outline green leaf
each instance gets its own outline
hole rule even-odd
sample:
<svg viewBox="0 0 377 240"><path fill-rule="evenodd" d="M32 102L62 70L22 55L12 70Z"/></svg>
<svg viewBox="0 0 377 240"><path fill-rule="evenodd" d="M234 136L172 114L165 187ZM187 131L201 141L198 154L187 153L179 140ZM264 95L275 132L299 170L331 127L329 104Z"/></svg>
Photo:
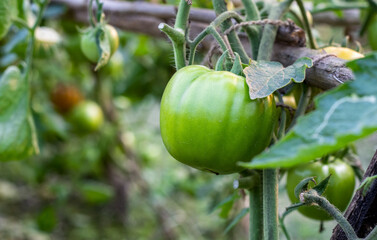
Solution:
<svg viewBox="0 0 377 240"><path fill-rule="evenodd" d="M237 215L232 221L226 228L224 232L224 234L225 234L231 230L249 211L249 208L243 208L240 213L237 214Z"/></svg>
<svg viewBox="0 0 377 240"><path fill-rule="evenodd" d="M98 182L94 182L91 181L83 183L80 189L82 197L89 203L94 204L99 204L104 203L110 200L114 195L114 191L112 187L106 184L105 184Z"/></svg>
<svg viewBox="0 0 377 240"><path fill-rule="evenodd" d="M299 59L293 64L284 69L282 64L278 62L263 61L255 62L257 61L252 61L250 66L244 69L244 73L246 77L246 81L249 87L250 99L254 99L267 97L275 91L289 84L292 80L297 83L303 82L305 78L306 69L311 67L313 64L311 59L305 57Z"/></svg>
<svg viewBox="0 0 377 240"><path fill-rule="evenodd" d="M17 16L17 1L13 0L1 0L0 3L0 39L2 39L7 33L12 23L12 18Z"/></svg>
<svg viewBox="0 0 377 240"><path fill-rule="evenodd" d="M212 212L218 209L221 209L221 211L219 214L220 217L223 218L227 218L229 214L229 213L233 206L236 200L239 199L239 194L238 196L237 192L234 192L233 194L224 199L213 208L210 212Z"/></svg>
<svg viewBox="0 0 377 240"><path fill-rule="evenodd" d="M309 177L304 179L298 184L297 185L294 190L294 193L297 199L299 199L299 197L300 193L307 190L308 189L308 185L311 180L312 182L316 183L314 177Z"/></svg>
<svg viewBox="0 0 377 240"><path fill-rule="evenodd" d="M322 196L326 189L329 183L330 177L331 179L331 174L323 180L314 187L312 189L317 191L317 193L321 196Z"/></svg>
<svg viewBox="0 0 377 240"><path fill-rule="evenodd" d="M0 80L0 161L6 161L23 159L33 154L38 152L38 149L34 125L32 118L29 111L29 89L27 80L21 75L20 70L16 67L12 66L7 68Z"/></svg>
<svg viewBox="0 0 377 240"><path fill-rule="evenodd" d="M288 167L307 162L335 151L358 139L368 136L377 130L377 53L374 53L364 58L349 62L348 65L354 72L356 80L348 82L332 90L321 95L315 99L316 106L316 110L298 119L298 122L287 135L268 150L263 152L248 163L240 163L240 165L249 168L265 168Z"/></svg>

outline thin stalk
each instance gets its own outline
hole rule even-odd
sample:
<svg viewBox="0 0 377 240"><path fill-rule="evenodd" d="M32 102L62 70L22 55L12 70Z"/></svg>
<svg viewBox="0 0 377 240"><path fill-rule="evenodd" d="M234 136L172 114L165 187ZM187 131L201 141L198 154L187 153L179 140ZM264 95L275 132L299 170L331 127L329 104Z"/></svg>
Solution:
<svg viewBox="0 0 377 240"><path fill-rule="evenodd" d="M274 43L276 36L277 30L277 26L272 25L268 24L264 28L262 35L261 43L260 44L258 54L258 60L270 60ZM279 3L279 5L275 6L271 11L268 18L272 20L278 20L288 11L290 6L293 1L294 0L286 0L283 2Z"/></svg>
<svg viewBox="0 0 377 240"><path fill-rule="evenodd" d="M263 194L263 187L261 179L257 184L255 184L253 188L249 189L249 239L252 240L259 240L263 239L263 200L262 196ZM261 178L260 174L262 174L261 170L259 175L258 173L258 177Z"/></svg>
<svg viewBox="0 0 377 240"><path fill-rule="evenodd" d="M197 36L193 41L189 41L190 48L189 59L189 65L192 65L194 61L196 49L200 42L209 34L210 34L209 28L215 28L215 29L220 26L223 22L232 18L236 20L239 23L243 22L243 20L241 16L237 13L232 11L228 11L221 14L206 28L200 33ZM255 36L257 33L257 29L249 26L244 26L244 28L246 32L249 36ZM259 39L254 39L257 42L252 42L253 46L259 44ZM253 41L253 38L250 37L251 41Z"/></svg>
<svg viewBox="0 0 377 240"><path fill-rule="evenodd" d="M92 27L95 27L95 23L93 13L93 1L95 0L90 0L89 3L88 9L89 15L89 22Z"/></svg>
<svg viewBox="0 0 377 240"><path fill-rule="evenodd" d="M33 58L34 49L35 41L35 32L37 28L40 24L43 16L43 14L47 6L49 1L47 0L43 0L39 5L39 9L37 17L32 27L30 29L29 27L30 35L30 39L28 43L26 55L26 62L25 77L27 80L31 69Z"/></svg>
<svg viewBox="0 0 377 240"><path fill-rule="evenodd" d="M166 24L163 23L159 24L158 28L167 35L173 44L174 56L177 71L181 68L186 66L185 53L185 37L184 33L180 28L176 29L171 27Z"/></svg>
<svg viewBox="0 0 377 240"><path fill-rule="evenodd" d="M301 13L303 17L304 23L303 21L305 29L308 35L309 40L310 48L315 49L319 48L318 47L312 33L311 27L310 25L307 17L305 8L303 3L302 0L296 0L297 3L300 9Z"/></svg>
<svg viewBox="0 0 377 240"><path fill-rule="evenodd" d="M246 29L246 32L250 41L251 45L252 57L257 60L259 46L261 38L261 27L255 26L251 28L253 29ZM254 21L259 20L261 19L260 14L258 8L253 0L242 0L246 13L246 21Z"/></svg>
<svg viewBox="0 0 377 240"><path fill-rule="evenodd" d="M284 108L281 108L280 123L279 130L278 128L277 138L280 139L285 135L286 121L286 112ZM277 94L280 103L283 104L284 104L284 101L282 96L278 91Z"/></svg>
<svg viewBox="0 0 377 240"><path fill-rule="evenodd" d="M228 35L229 42L231 46L233 51L238 53L240 56L243 63L248 63L249 59L249 58L240 41L235 31L233 29ZM213 0L213 6L215 11L218 16L222 13L227 11L227 7L225 1L223 0ZM232 24L230 20L225 20L221 25L221 29L223 32L227 30L226 29L230 28Z"/></svg>
<svg viewBox="0 0 377 240"><path fill-rule="evenodd" d="M353 228L347 220L338 209L331 204L327 199L321 196L320 196L316 193L311 193L310 191L307 193L303 193L304 201L308 203L315 203L317 204L325 210L336 220L343 230L349 240L357 240L358 238Z"/></svg>
<svg viewBox="0 0 377 240"><path fill-rule="evenodd" d="M184 32L186 29L189 16L190 8L191 5L185 0L181 0L179 5L175 23L174 28L182 29Z"/></svg>
<svg viewBox="0 0 377 240"><path fill-rule="evenodd" d="M301 96L300 97L299 103L296 110L295 114L289 127L287 131L288 131L294 126L297 121L298 117L299 117L305 114L305 112L311 97L311 88L305 84L301 84L302 92Z"/></svg>
<svg viewBox="0 0 377 240"><path fill-rule="evenodd" d="M264 237L265 240L278 240L278 207L277 203L278 197L278 169L264 169L263 172L263 215Z"/></svg>

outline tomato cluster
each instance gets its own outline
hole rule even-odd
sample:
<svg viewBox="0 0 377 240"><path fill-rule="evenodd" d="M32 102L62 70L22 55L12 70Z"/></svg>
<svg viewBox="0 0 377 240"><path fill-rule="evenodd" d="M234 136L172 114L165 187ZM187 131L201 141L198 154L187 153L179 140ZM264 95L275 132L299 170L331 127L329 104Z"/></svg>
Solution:
<svg viewBox="0 0 377 240"><path fill-rule="evenodd" d="M92 101L84 99L79 89L72 85L58 84L55 88L50 95L51 102L52 102L56 110L67 118L67 119L74 127L76 129L82 132L91 132L95 131L99 129L103 123L104 119L102 110L98 104Z"/></svg>

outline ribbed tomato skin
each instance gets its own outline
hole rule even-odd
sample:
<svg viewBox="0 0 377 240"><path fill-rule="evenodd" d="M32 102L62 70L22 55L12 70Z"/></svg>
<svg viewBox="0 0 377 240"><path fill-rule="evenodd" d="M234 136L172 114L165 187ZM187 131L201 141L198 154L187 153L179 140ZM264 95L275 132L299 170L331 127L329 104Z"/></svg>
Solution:
<svg viewBox="0 0 377 240"><path fill-rule="evenodd" d="M264 150L270 142L276 118L276 106L272 96L262 99L250 100L247 85L245 79L232 73L223 71L213 71L203 66L193 65L182 68L172 77L165 90L161 101L160 124L162 139L169 153L177 160L194 168L219 174L228 174L238 172L243 169L236 163L242 161L249 161L257 154Z"/></svg>

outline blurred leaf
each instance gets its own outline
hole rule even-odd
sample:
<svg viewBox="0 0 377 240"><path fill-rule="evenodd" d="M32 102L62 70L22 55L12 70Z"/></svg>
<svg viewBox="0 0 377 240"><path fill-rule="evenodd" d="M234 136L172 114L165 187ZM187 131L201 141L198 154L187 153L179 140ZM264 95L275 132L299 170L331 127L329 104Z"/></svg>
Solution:
<svg viewBox="0 0 377 240"><path fill-rule="evenodd" d="M237 214L237 215L232 221L226 228L224 231L224 235L225 234L231 230L249 211L249 208L243 208L240 213Z"/></svg>
<svg viewBox="0 0 377 240"><path fill-rule="evenodd" d="M109 201L114 195L114 191L112 187L106 184L105 184L98 182L85 182L87 183L83 183L80 189L82 195L85 201L92 204L100 204Z"/></svg>
<svg viewBox="0 0 377 240"><path fill-rule="evenodd" d="M223 200L214 207L213 208L210 212L212 212L218 209L221 209L221 211L218 215L222 218L227 218L236 200L240 198L236 191L234 193Z"/></svg>
<svg viewBox="0 0 377 240"><path fill-rule="evenodd" d="M54 229L57 223L57 218L55 210L53 207L49 206L49 207L44 208L39 214L37 217L37 224L39 229L46 232L52 232Z"/></svg>
<svg viewBox="0 0 377 240"><path fill-rule="evenodd" d="M250 163L240 163L240 165L249 168L263 168L290 167L302 163L308 162L316 158L321 157L344 147L355 140L368 136L377 130L377 86L376 82L377 68L377 52L364 58L353 61L347 64L354 72L356 80L345 83L338 87L321 95L315 99L316 109L310 113L298 119L298 123L293 128L287 135L269 149L256 157Z"/></svg>
<svg viewBox="0 0 377 240"><path fill-rule="evenodd" d="M38 152L36 137L33 120L29 111L29 89L27 80L22 76L20 71L17 67L11 66L4 73L0 81L0 161L20 160Z"/></svg>
<svg viewBox="0 0 377 240"><path fill-rule="evenodd" d="M12 23L12 18L17 16L17 1L13 0L1 0L0 3L0 39L2 39L7 33Z"/></svg>

